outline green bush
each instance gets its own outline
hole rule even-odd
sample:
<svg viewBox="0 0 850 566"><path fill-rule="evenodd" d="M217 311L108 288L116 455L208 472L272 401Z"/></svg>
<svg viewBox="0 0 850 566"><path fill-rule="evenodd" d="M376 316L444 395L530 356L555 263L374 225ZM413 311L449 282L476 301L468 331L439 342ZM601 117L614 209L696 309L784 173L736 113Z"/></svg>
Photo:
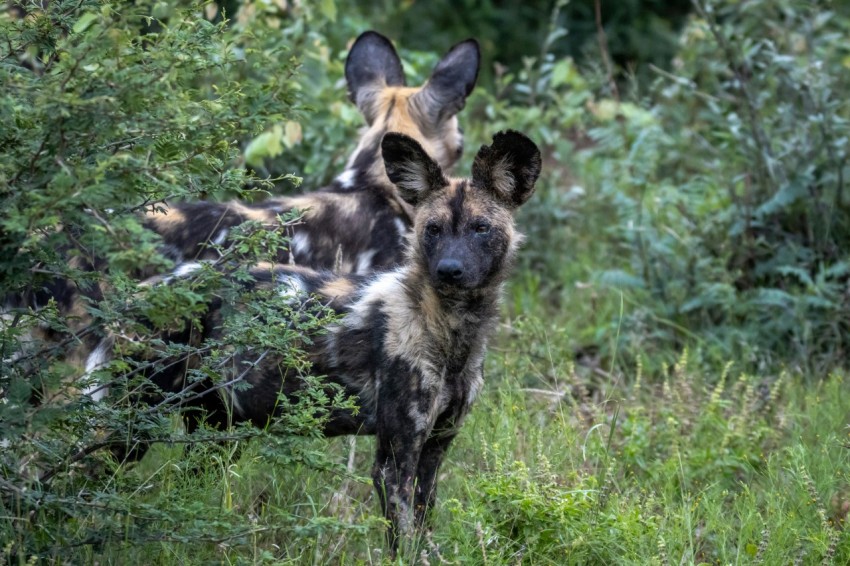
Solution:
<svg viewBox="0 0 850 566"><path fill-rule="evenodd" d="M618 199L620 213L615 232L629 252L627 259L639 285L635 298L657 320L670 322L664 339L683 340L676 327L697 331L706 349L754 361L788 360L814 371L844 359L847 346L846 250L850 241L849 208L844 194L850 109L841 94L847 86L846 51L842 39L850 28L848 13L769 2L705 2L685 30L674 76L662 75L653 92L653 102L644 118L600 126L595 137L601 143L592 158L601 161L628 148L628 158L609 171L601 171L600 190Z"/></svg>
<svg viewBox="0 0 850 566"><path fill-rule="evenodd" d="M450 45L468 37L475 37L482 45L482 85L489 90L499 74L497 66L512 70L520 68L525 60L541 56L541 45L549 43L548 50L558 58L571 57L583 65L592 65L599 61L598 33L595 1L537 0L522 2L495 2L435 0L409 3L363 1L357 0L356 4L374 28L411 48L427 51L444 51ZM615 64L618 78L636 73L646 77L650 63L668 69L675 52L677 36L692 6L690 0L599 0L602 30L608 38L608 51ZM549 28L549 17L554 8L556 16L556 34Z"/></svg>
<svg viewBox="0 0 850 566"><path fill-rule="evenodd" d="M520 274L519 302L537 293L546 307L566 308L585 314L583 327L576 328L577 350L592 343L608 360L617 355L655 357L691 345L713 363L733 357L755 368L793 362L816 374L843 360L848 349L847 249L850 244L850 218L845 186L850 109L841 94L847 88L847 50L842 39L850 29L850 13L839 5L830 10L790 2L699 2L685 29L670 72L658 69L652 87L634 97L610 98L604 68L581 72L567 59L557 59L545 45L542 57L503 77L494 94L477 99L487 127L518 127L547 145L549 177L541 181L536 207L529 208L524 226L531 235L525 257L529 271ZM558 29L557 13L553 14L550 35ZM586 313L589 300L597 304Z"/></svg>
<svg viewBox="0 0 850 566"><path fill-rule="evenodd" d="M135 274L169 270L153 234L141 228L141 213L169 200L236 197L249 198L272 189L275 179L258 177L244 162L275 154L275 127L301 117L294 47L305 31L281 26L289 20L256 15L257 4L244 3L232 23L220 18L215 4L150 2L62 1L24 5L0 18L0 80L4 94L0 106L0 195L0 297L23 297L31 307L7 308L0 327L0 436L3 446L0 462L0 535L8 560L63 560L68 550L82 547L101 553L128 543L246 541L255 533L309 525L288 512L276 514L260 525L221 503L229 497L227 486L212 483L200 494L197 485L170 497L167 487L149 494L149 481L181 482L213 454L228 468L233 451L210 443L269 436L268 431L243 427L229 433L204 430L188 435L175 426L180 396L167 397L151 408L131 402L151 389L144 371L175 359L201 358L190 379L225 379L218 369L238 351L272 351L305 375L310 370L298 348L303 331L318 328L317 312L294 310L281 299L245 292L245 265L266 258L286 242L277 233L247 228L215 265L168 285L139 285ZM183 456L182 471L145 476L126 472L105 447L125 441L154 440L168 444L201 446ZM193 347L163 347L158 331L178 329L204 312L214 296L248 307L230 319L224 338ZM275 433L315 433L327 408L348 402L315 386L275 426ZM265 442L265 459L326 468L330 465L305 437L284 436ZM79 356L107 335L116 337L116 359L81 382ZM99 404L78 393L84 388L109 387L109 396ZM78 290L84 302L69 315L65 298ZM47 302L57 283L67 292Z"/></svg>

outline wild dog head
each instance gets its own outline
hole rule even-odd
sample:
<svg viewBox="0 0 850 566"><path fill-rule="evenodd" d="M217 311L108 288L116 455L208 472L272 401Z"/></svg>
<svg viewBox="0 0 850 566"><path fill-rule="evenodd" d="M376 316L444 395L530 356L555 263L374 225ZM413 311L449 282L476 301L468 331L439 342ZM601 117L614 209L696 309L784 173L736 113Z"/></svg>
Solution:
<svg viewBox="0 0 850 566"><path fill-rule="evenodd" d="M495 134L492 145L482 146L475 158L470 179L447 178L440 167L415 140L402 134L389 133L384 136L382 150L388 176L398 189L402 198L415 207L414 227L410 237L408 261L423 271L432 286L438 290L454 293L492 287L502 282L507 275L521 237L514 228L512 213L532 195L541 167L541 157L537 146L523 134L511 130Z"/></svg>
<svg viewBox="0 0 850 566"><path fill-rule="evenodd" d="M427 82L422 87L407 87L401 62L391 42L385 37L370 30L360 35L353 45L346 60L345 73L350 98L357 106L366 119L366 128L344 174L340 177L353 186L364 181L353 178L353 174L366 174L372 179L387 182L379 151L382 137L387 131L405 134L418 142L430 157L444 169L452 167L463 153L463 138L456 115L461 111L477 80L480 62L479 45L473 38L456 44L437 64Z"/></svg>

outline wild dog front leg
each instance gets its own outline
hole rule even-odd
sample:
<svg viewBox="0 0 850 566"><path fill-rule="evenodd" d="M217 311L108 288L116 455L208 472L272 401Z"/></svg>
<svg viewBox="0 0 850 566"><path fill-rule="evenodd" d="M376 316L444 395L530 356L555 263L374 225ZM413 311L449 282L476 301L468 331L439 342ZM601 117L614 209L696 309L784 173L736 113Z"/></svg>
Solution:
<svg viewBox="0 0 850 566"><path fill-rule="evenodd" d="M456 435L456 430L452 429L433 433L424 444L419 460L417 469L414 502L414 516L415 524L418 529L424 528L427 517L436 499L436 489L437 475L443 459L448 447Z"/></svg>
<svg viewBox="0 0 850 566"><path fill-rule="evenodd" d="M378 493L384 515L389 523L387 538L388 544L394 555L398 545L399 537L409 536L412 532L411 503L418 451L411 446L416 440L409 438L401 438L391 433L385 436L379 433L376 459L372 474L374 486Z"/></svg>
<svg viewBox="0 0 850 566"><path fill-rule="evenodd" d="M431 416L436 396L429 391L402 392L393 389L391 383L381 388L377 410L377 452L372 475L374 484L379 496L384 514L389 523L388 542L393 555L398 547L399 537L407 537L413 533L413 495L420 455L432 428ZM400 383L422 383L416 379Z"/></svg>

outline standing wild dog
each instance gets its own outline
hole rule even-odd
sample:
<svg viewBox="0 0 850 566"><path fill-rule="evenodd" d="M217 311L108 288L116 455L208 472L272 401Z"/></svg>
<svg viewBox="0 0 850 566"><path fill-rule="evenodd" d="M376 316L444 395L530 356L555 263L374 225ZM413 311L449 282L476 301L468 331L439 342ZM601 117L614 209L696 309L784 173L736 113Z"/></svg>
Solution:
<svg viewBox="0 0 850 566"><path fill-rule="evenodd" d="M316 192L299 196L273 198L257 204L196 202L172 205L148 214L145 225L162 236L167 253L178 262L217 257L209 243L226 244L231 228L248 220L258 221L269 227L279 227L277 215L293 210L303 211L303 222L289 229L291 237L290 251L283 250L276 260L319 269L339 268L342 272L363 274L397 265L403 258L404 240L412 221L410 208L397 192L387 176L380 154L380 141L386 132L402 132L418 141L433 160L445 169L452 166L462 154L463 139L456 115L463 107L477 80L480 58L477 41L470 39L457 44L439 61L427 82L422 87L407 87L401 62L390 41L376 32L365 32L356 39L346 60L345 73L350 97L366 119L366 128L344 171L328 186Z"/></svg>
<svg viewBox="0 0 850 566"><path fill-rule="evenodd" d="M408 238L406 260L399 268L371 276L347 275L280 264L254 268L254 289L275 291L290 302L309 295L335 311L338 317L321 333L311 336L305 347L312 362L312 372L356 399L360 411L333 410L324 426L325 435L372 434L378 436L373 478L386 518L390 521L389 542L394 553L399 537L423 526L426 514L434 502L437 473L445 453L483 383L482 367L488 335L497 321L501 286L509 273L521 236L515 231L512 212L532 195L542 162L536 145L518 132L497 133L491 146L482 146L474 161L471 179L447 178L419 143L403 134L387 133L382 144L387 173L413 211L413 229ZM205 409L208 420L218 425L248 421L265 427L280 409L279 394L294 400L305 385L301 378L262 348L248 347L235 353L219 384L198 381L191 385L194 404ZM166 343L195 341L198 332L216 339L228 316L221 304L212 305L199 323L164 338ZM161 388L176 393L183 391L190 364L165 361L149 378ZM175 273L179 275L192 271L193 265L183 265Z"/></svg>

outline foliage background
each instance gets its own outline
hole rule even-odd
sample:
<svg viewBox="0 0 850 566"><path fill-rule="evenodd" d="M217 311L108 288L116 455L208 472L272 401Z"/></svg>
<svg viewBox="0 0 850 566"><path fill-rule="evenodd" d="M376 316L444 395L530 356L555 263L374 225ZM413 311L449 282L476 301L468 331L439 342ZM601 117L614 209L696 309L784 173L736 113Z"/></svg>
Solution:
<svg viewBox="0 0 850 566"><path fill-rule="evenodd" d="M152 321L194 316L217 275L211 272L152 297L133 284L136 273L168 267L135 213L163 198L245 198L318 187L341 171L362 124L341 79L347 46L364 29L377 29L395 40L412 84L419 84L448 46L471 35L481 40L484 60L480 82L462 115L468 149L457 173L467 173L474 148L508 126L525 132L544 148L546 173L519 223L529 239L507 294L505 321L488 360L488 387L445 465L435 530L398 559L405 563L668 563L841 564L849 561L846 369L848 294L847 152L850 9L843 3L787 0L623 1L597 2L334 2L116 3L92 1L5 5L0 31L0 153L2 293L34 291L57 276L75 281L95 299L99 282L109 289L108 300L91 302L92 330L127 326L128 313L142 312ZM316 399L306 401L279 427L299 437L247 429L226 433L229 444L211 430L187 436L170 411L148 412L119 401L95 405L75 395L64 353L26 343L27 356L12 360L31 328L79 329L80 322L48 308L4 317L1 387L0 538L7 561L151 563L371 563L382 560L382 529L368 476L370 439L327 441L314 438ZM137 465L122 465L97 447L105 430L120 435L139 428L162 442ZM262 256L283 243L248 230L238 250L223 250L223 266ZM262 327L237 329L296 357L291 336L269 336ZM104 258L95 273L66 258ZM118 363L97 382L133 372ZM63 392L31 405L42 390ZM270 317L280 305L259 303Z"/></svg>

